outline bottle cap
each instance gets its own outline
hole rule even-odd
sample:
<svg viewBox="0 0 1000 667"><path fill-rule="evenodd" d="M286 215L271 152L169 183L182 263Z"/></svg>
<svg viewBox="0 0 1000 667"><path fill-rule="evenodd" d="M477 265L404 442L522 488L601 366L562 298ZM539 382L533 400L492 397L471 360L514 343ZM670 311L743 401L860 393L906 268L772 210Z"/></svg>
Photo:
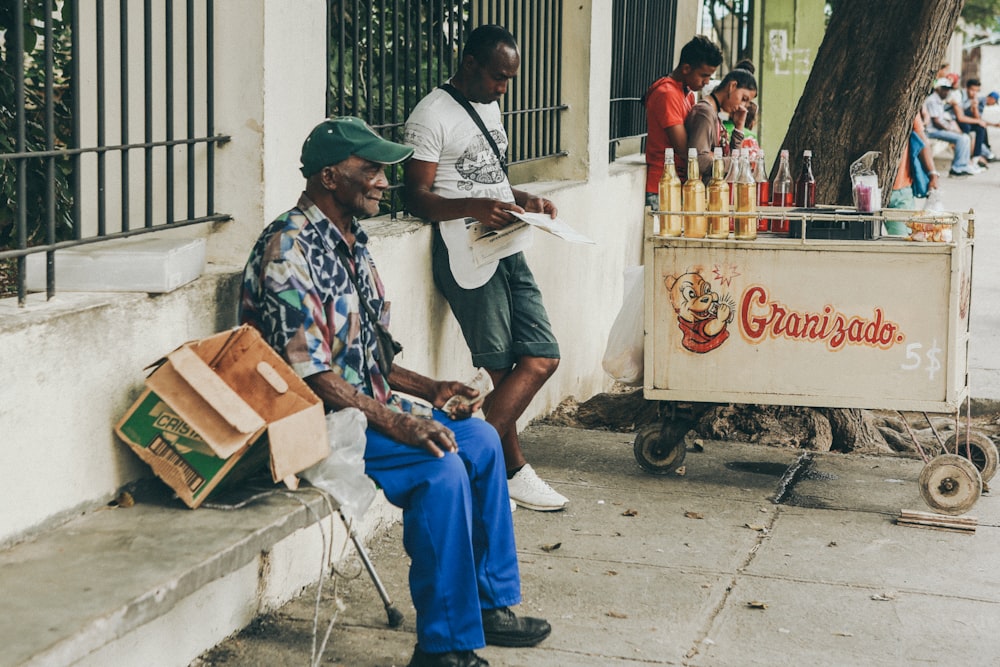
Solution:
<svg viewBox="0 0 1000 667"><path fill-rule="evenodd" d="M807 149L803 151L803 157L811 157L812 155L812 151Z"/></svg>
<svg viewBox="0 0 1000 667"><path fill-rule="evenodd" d="M693 147L688 148L688 156L689 158L693 157L697 157L697 149Z"/></svg>
<svg viewBox="0 0 1000 667"><path fill-rule="evenodd" d="M786 158L788 157L789 153L790 152L786 149L782 149L780 152L780 156Z"/></svg>
<svg viewBox="0 0 1000 667"><path fill-rule="evenodd" d="M722 148L720 147L715 147L713 152L714 154L714 158L719 158L721 159L723 157Z"/></svg>

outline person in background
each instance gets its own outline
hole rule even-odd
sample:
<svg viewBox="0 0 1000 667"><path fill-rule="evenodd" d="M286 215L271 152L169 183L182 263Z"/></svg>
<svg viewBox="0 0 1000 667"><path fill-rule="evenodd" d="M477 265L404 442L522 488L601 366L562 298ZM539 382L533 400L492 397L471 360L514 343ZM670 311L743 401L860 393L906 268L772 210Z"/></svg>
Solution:
<svg viewBox="0 0 1000 667"><path fill-rule="evenodd" d="M930 146L930 142L924 131L924 124L919 113L913 123L910 136L904 146L904 150L898 167L895 181L890 194L889 208L914 210L918 208L915 197L926 197L930 190L936 190L939 186L939 176L933 161L933 152ZM906 236L911 232L903 221L886 220L885 225L887 235L898 236Z"/></svg>
<svg viewBox="0 0 1000 667"><path fill-rule="evenodd" d="M332 411L350 407L360 409L367 418L365 470L381 487L389 501L403 510L403 542L411 561L410 588L417 615L417 640L410 667L481 667L488 664L473 651L487 643L504 646L531 646L545 639L552 629L545 620L515 616L509 607L521 601L519 570L499 437L492 426L470 415L479 407L478 392L458 381L435 381L395 364L383 371L376 340L379 324L387 326L389 306L358 218L378 214L380 198L389 185L383 167L409 159L413 149L383 139L357 117L328 118L313 129L302 146L301 161L306 184L297 204L266 227L253 248L244 271L239 320L255 327ZM455 394L470 400L448 416L439 409ZM399 395L397 391L431 403L433 411Z"/></svg>
<svg viewBox="0 0 1000 667"><path fill-rule="evenodd" d="M980 84L977 79L970 79L966 85L966 90L961 93L953 90L945 100L946 107L957 123L962 133L973 133L975 138L971 148L972 159L981 167L988 168L988 159L991 155L989 147L985 121L980 118L977 109L975 114L967 113L969 89L971 84L973 98L979 92Z"/></svg>
<svg viewBox="0 0 1000 667"><path fill-rule="evenodd" d="M998 127L1000 124L987 122L982 113L989 99L995 105L995 99L990 96L981 96L981 83L979 79L971 78L966 81L966 86L962 93L961 108L965 115L974 119L981 127L981 139L977 131L977 140L981 141L981 146L979 154L989 162L995 162L999 159L992 153L987 128L991 126ZM972 130L972 125L966 126L959 120L960 125L965 132Z"/></svg>
<svg viewBox="0 0 1000 667"><path fill-rule="evenodd" d="M515 216L526 211L555 217L558 211L553 201L510 187L503 159L508 143L498 103L520 67L520 56L515 38L504 27L484 24L471 32L464 47L458 71L449 80L453 91L468 103L496 144L496 150L464 106L443 87L431 91L415 107L405 124L405 142L415 148L414 157L405 166L405 193L408 211L434 223L432 250L433 279L455 315L472 355L472 363L487 370L496 388L484 402L485 419L497 429L503 444L510 498L518 505L537 511L556 511L565 508L569 501L540 478L524 456L517 431L517 421L559 364L560 352L536 283L522 251L482 263L476 261L470 241L470 230L482 225L491 230L530 236L532 229Z"/></svg>
<svg viewBox="0 0 1000 667"><path fill-rule="evenodd" d="M702 178L706 183L711 179L714 147L722 147L728 169L730 149L740 147L744 138L743 132L748 106L756 96L757 86L754 76L748 70L734 69L728 73L707 97L694 105L685 122L689 146L697 149L699 166ZM727 113L734 123L734 130L731 136L725 129L719 115L721 112Z"/></svg>
<svg viewBox="0 0 1000 667"><path fill-rule="evenodd" d="M700 35L695 37L682 47L677 65L671 73L655 81L648 89L643 97L647 117L646 158L647 172L645 193L647 205L656 210L658 206L658 183L662 175L665 149L673 149L676 168L681 179L685 180L688 141L684 123L696 101L695 94L706 86L723 60L721 50L706 37Z"/></svg>
<svg viewBox="0 0 1000 667"><path fill-rule="evenodd" d="M960 177L978 174L982 170L977 166L970 163L970 141L968 135L962 132L954 118L948 113L945 102L952 89L951 81L945 77L935 80L934 89L924 102L930 121L926 133L928 137L945 141L954 145L954 155L949 173L952 176Z"/></svg>

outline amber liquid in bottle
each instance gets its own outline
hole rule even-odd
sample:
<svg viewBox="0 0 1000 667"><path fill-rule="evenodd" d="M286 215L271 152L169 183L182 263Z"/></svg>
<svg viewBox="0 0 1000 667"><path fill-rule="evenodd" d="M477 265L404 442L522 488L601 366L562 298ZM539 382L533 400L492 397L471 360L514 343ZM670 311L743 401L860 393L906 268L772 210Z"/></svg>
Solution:
<svg viewBox="0 0 1000 667"><path fill-rule="evenodd" d="M658 184L659 210L664 211L680 211L682 204L682 183L677 175L672 148L665 149L664 169L663 174ZM664 215L659 217L659 235L666 237L680 237L682 232L682 220L680 215Z"/></svg>
<svg viewBox="0 0 1000 667"><path fill-rule="evenodd" d="M688 238L704 238L707 233L707 218L704 214L706 207L705 197L706 191L705 186L701 179L696 148L690 148L688 153L687 172L687 180L682 187L682 202L684 212L699 213L701 215L683 215L683 235Z"/></svg>
<svg viewBox="0 0 1000 667"><path fill-rule="evenodd" d="M725 180L726 171L721 148L716 147L713 162L712 177L706 189L707 197L707 208L710 213L715 212L728 213L730 206L729 184ZM725 216L708 216L708 238L717 239L726 239L729 235L731 219L728 215Z"/></svg>
<svg viewBox="0 0 1000 667"><path fill-rule="evenodd" d="M758 152L753 171L754 179L757 185L758 206L768 206L770 203L770 184L767 177L765 152L762 150ZM757 233L769 231L769 220L766 218L759 218L757 224Z"/></svg>
<svg viewBox="0 0 1000 667"><path fill-rule="evenodd" d="M752 213L757 211L757 188L746 155L741 155L736 185L736 211L742 213ZM751 217L735 217L735 229L734 238L741 240L754 240L757 236L757 219L755 215Z"/></svg>

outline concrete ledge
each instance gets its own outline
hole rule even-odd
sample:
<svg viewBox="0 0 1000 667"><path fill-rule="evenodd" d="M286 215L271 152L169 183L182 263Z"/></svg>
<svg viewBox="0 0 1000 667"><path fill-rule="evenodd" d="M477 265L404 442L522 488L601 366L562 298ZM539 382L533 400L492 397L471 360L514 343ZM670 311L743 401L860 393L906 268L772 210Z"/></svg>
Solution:
<svg viewBox="0 0 1000 667"><path fill-rule="evenodd" d="M198 655L267 610L276 608L315 581L323 566L321 524L329 541L332 533L334 561L349 542L340 518L330 517L327 505L316 492L305 488L293 496L283 488L239 510L187 509L159 483L151 483L152 490L139 493L134 507L97 510L49 532L0 553L0 612L6 620L0 629L0 665L60 666L71 664L186 665ZM381 493L357 532L365 539L398 518ZM135 649L150 654L137 663Z"/></svg>

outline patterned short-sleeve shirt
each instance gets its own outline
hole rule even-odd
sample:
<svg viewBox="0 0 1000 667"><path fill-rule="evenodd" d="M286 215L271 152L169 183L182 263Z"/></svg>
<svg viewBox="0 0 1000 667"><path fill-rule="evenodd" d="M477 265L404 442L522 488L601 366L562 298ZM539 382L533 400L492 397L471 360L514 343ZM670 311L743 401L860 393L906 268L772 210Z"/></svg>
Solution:
<svg viewBox="0 0 1000 667"><path fill-rule="evenodd" d="M374 329L367 321L368 315L359 308L359 296L348 271L335 249L339 246L352 260L357 271L362 294L384 326L388 326L389 304L384 298L384 288L366 245L368 238L355 219L351 224L355 239L353 252L339 231L303 193L296 207L282 214L265 229L254 246L244 272L240 308L240 321L256 327L267 342L285 358L298 375L305 377L321 372L332 371L360 390L392 408L409 411L409 402L393 394L376 361L377 351Z"/></svg>

